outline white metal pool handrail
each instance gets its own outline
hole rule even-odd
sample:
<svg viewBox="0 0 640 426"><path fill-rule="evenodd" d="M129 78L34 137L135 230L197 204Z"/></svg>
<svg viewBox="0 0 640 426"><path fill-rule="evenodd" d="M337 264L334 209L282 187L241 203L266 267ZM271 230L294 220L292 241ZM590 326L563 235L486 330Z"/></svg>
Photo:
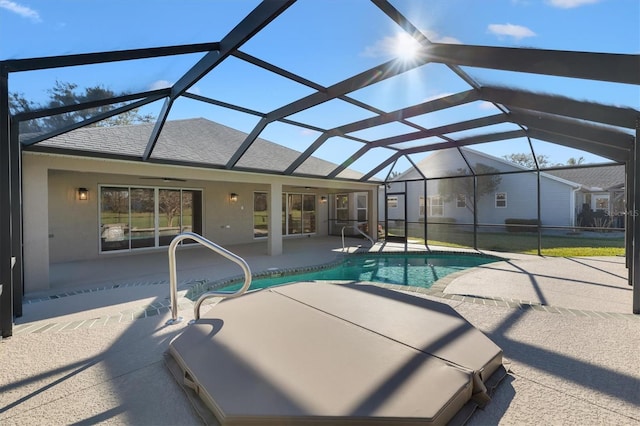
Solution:
<svg viewBox="0 0 640 426"><path fill-rule="evenodd" d="M357 225L352 225L353 229L354 229L370 241L372 246L376 244L375 243L373 239L367 234L358 228ZM345 244L345 239L344 230L350 226L344 226L341 231L342 237L343 253L346 249Z"/></svg>
<svg viewBox="0 0 640 426"><path fill-rule="evenodd" d="M169 263L170 285L171 310L172 318L166 322L169 325L179 322L183 319L177 317L177 281L176 258L175 254L177 246L180 242L186 239L191 239L239 265L242 269L244 274L244 284L238 291L234 292L213 291L207 292L200 296L194 306L194 316L197 321L200 317L200 307L205 299L216 297L230 298L237 297L245 293L251 284L252 278L250 268L243 258L210 241L198 234L190 232L185 232L176 236L170 243L168 251Z"/></svg>

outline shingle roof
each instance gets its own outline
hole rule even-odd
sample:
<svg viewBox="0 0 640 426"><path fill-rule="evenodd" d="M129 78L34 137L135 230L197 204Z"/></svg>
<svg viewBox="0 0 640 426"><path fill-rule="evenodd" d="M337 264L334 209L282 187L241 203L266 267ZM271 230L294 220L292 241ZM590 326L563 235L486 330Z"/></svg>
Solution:
<svg viewBox="0 0 640 426"><path fill-rule="evenodd" d="M205 165L224 166L247 137L245 133L203 118L167 121L153 151L152 159L172 160L189 163L199 163ZM154 126L150 123L108 127L85 127L52 138L42 142L38 146L50 148L68 149L136 157L142 157ZM297 151L258 137L237 164L238 168L247 169L284 171L301 153ZM295 172L303 175L326 176L338 166L336 164L314 157L309 157ZM350 179L359 179L363 175L353 170L345 170L340 176Z"/></svg>
<svg viewBox="0 0 640 426"><path fill-rule="evenodd" d="M586 167L572 169L544 170L541 174L564 180L568 184L577 184L591 190L606 190L615 186L625 185L625 169L623 165L612 165L610 166ZM466 169L461 156L454 154L458 151L449 149L434 152L417 163L416 167L422 171L427 178L435 176L455 175L458 168ZM518 169L525 170L525 168L516 164L508 162L503 159L496 157L465 147L461 149L464 153L478 155L503 163L514 170ZM420 175L415 168L410 168L396 177L395 180L421 179Z"/></svg>
<svg viewBox="0 0 640 426"><path fill-rule="evenodd" d="M625 184L625 167L622 165L615 165L613 166L607 166L583 168L555 170L546 171L544 172L563 179L578 183L586 187L595 188L607 189L617 185Z"/></svg>

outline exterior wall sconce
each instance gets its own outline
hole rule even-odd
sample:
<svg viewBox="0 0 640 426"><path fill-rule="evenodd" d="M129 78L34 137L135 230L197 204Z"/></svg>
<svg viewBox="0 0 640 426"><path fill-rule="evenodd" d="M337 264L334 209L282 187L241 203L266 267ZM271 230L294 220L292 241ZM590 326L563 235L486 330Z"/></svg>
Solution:
<svg viewBox="0 0 640 426"><path fill-rule="evenodd" d="M320 199L320 203L323 204L327 203L327 197L325 196L321 196Z"/></svg>
<svg viewBox="0 0 640 426"><path fill-rule="evenodd" d="M236 193L230 193L229 196L229 201L232 203L234 203L238 201L238 194Z"/></svg>
<svg viewBox="0 0 640 426"><path fill-rule="evenodd" d="M81 201L85 201L88 200L89 194L89 192L87 188L82 187L77 189L77 199Z"/></svg>

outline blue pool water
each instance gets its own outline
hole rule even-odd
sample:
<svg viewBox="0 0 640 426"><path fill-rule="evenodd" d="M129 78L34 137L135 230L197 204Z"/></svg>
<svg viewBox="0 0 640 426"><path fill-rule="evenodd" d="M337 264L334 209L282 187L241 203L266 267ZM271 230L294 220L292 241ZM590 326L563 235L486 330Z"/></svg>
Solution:
<svg viewBox="0 0 640 426"><path fill-rule="evenodd" d="M501 259L495 257L471 254L451 253L400 253L396 254L366 255L355 255L347 257L339 264L329 268L300 273L274 274L267 277L254 278L249 290L265 288L290 282L322 280L357 281L368 281L391 284L428 288L436 281L449 274L480 265L497 261ZM238 283L220 289L234 291L240 288L242 283Z"/></svg>

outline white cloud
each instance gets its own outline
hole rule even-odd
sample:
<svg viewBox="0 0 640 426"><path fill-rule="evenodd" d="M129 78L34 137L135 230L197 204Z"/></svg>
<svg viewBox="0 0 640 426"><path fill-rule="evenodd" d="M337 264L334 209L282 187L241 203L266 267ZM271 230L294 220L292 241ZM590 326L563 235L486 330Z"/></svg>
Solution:
<svg viewBox="0 0 640 426"><path fill-rule="evenodd" d="M535 32L526 27L518 25L510 24L490 24L488 27L488 31L499 36L506 36L515 38L517 40L527 37L531 37L536 36Z"/></svg>
<svg viewBox="0 0 640 426"><path fill-rule="evenodd" d="M423 30L422 32L431 42L438 43L461 44L461 41L453 37L441 35L433 31L429 30Z"/></svg>
<svg viewBox="0 0 640 426"><path fill-rule="evenodd" d="M157 90L172 87L172 83L166 80L158 80L150 84L150 86L149 90Z"/></svg>
<svg viewBox="0 0 640 426"><path fill-rule="evenodd" d="M0 0L0 8L2 8L19 15L22 17L30 19L35 22L42 22L39 14L37 11L26 6L23 6L19 4L9 0Z"/></svg>
<svg viewBox="0 0 640 426"><path fill-rule="evenodd" d="M395 47L397 43L398 35L394 36L388 36L375 42L373 45L366 46L364 50L361 54L362 56L374 58L384 57L386 58L394 56Z"/></svg>
<svg viewBox="0 0 640 426"><path fill-rule="evenodd" d="M548 4L554 7L565 9L580 7L584 5L597 3L601 0L547 0L547 4Z"/></svg>

